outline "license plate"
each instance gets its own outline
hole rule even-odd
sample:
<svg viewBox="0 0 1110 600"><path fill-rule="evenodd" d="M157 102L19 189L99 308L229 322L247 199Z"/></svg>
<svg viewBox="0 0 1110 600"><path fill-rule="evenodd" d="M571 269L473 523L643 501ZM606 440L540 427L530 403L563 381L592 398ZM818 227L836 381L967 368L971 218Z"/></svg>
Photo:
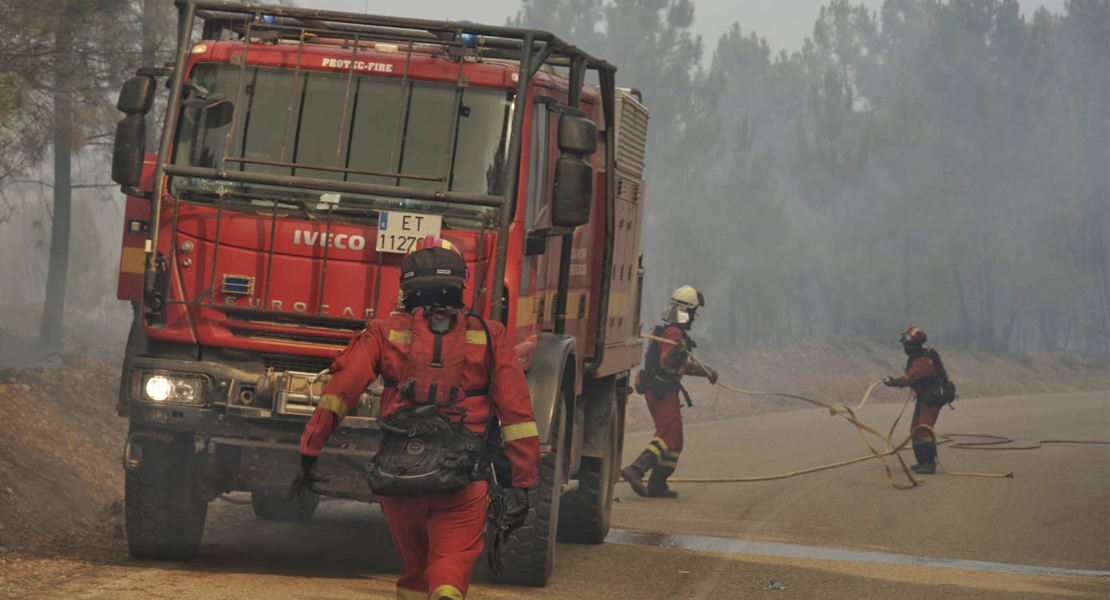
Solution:
<svg viewBox="0 0 1110 600"><path fill-rule="evenodd" d="M433 215L397 212L388 212L382 211L379 217L379 228L376 246L377 252L396 253L406 253L416 241L429 235L440 236L442 224L442 217L438 215Z"/></svg>

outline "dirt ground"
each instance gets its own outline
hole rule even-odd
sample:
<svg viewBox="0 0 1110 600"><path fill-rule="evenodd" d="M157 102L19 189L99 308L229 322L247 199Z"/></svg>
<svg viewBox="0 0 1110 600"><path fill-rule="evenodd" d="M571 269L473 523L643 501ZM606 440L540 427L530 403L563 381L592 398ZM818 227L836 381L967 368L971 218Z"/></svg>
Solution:
<svg viewBox="0 0 1110 600"><path fill-rule="evenodd" d="M119 367L86 357L68 357L64 360L55 356L38 366L13 369L0 366L0 500L5 508L0 515L0 554L44 536L56 536L78 531L97 521L108 506L121 496L123 487L121 460L122 443L127 431L126 421L116 416L114 409L118 395Z"/></svg>
<svg viewBox="0 0 1110 600"><path fill-rule="evenodd" d="M1038 450L999 452L941 449L946 466L982 473L1014 472L1014 478L980 478L941 473L923 478L918 488L897 490L889 485L875 460L795 478L742 484L707 485L675 483L678 499L638 498L625 484L616 487L611 534L603 545L558 544L555 574L545 588L515 588L488 582L480 559L470 598L513 600L677 600L789 598L820 600L934 600L941 597L965 600L1102 600L1110 596L1110 447L1058 443ZM152 598L203 598L207 600L394 599L394 583L401 568L379 507L325 500L311 523L268 522L255 517L244 494L233 494L229 501L213 502L199 555L189 563L130 559L117 517L86 533L0 558L0 600L148 600ZM860 454L863 447L854 429L817 408L692 425L679 469L680 477L770 474ZM1104 438L1110 413L1105 391L970 399L941 422L961 430L1003 433L1024 441L1049 437ZM890 423L901 407L888 404L868 407L863 414L871 424ZM642 448L652 433L641 430L626 439L626 456ZM767 591L772 579L786 590Z"/></svg>
<svg viewBox="0 0 1110 600"><path fill-rule="evenodd" d="M110 532L121 531L119 502L123 491L121 452L127 422L115 415L119 370L115 358L92 350L105 361L83 354L54 355L29 367L13 368L0 365L0 500L6 508L0 514L0 557L88 539L91 527ZM864 340L839 340L775 350L752 351L735 355L705 354L703 361L720 369L722 380L747 389L784 390L823 399L858 400L869 383L900 371L903 361L897 344L881 344ZM941 349L949 370L965 398L1085 390L1110 390L1108 364L1063 353L1020 358ZM702 422L809 407L788 399L736 397L708 385L704 380L690 379L688 385L696 407L684 410L687 421ZM629 429L642 431L651 425L642 397L634 396L629 405ZM901 392L881 388L875 401L901 401Z"/></svg>

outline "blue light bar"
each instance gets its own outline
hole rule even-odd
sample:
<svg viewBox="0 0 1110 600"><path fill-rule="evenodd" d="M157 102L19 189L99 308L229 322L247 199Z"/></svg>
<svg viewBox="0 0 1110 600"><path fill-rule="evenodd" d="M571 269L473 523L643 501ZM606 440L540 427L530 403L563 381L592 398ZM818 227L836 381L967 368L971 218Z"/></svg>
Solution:
<svg viewBox="0 0 1110 600"><path fill-rule="evenodd" d="M468 33L462 33L461 40L464 45L469 48L476 48L478 44L479 39L476 35ZM474 24L470 21L464 20L459 23L466 24Z"/></svg>
<svg viewBox="0 0 1110 600"><path fill-rule="evenodd" d="M272 15L261 15L261 23L267 25L274 25L278 24L278 20L276 16ZM256 15L252 14L250 17L250 21L253 22L256 20Z"/></svg>

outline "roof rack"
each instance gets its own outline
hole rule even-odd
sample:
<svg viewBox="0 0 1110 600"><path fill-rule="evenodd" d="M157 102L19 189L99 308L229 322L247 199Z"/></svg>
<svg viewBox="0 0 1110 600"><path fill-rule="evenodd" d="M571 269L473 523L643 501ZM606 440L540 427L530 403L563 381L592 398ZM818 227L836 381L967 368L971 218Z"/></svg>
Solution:
<svg viewBox="0 0 1110 600"><path fill-rule="evenodd" d="M306 8L259 5L213 0L174 0L181 10L192 4L196 15L212 27L224 26L228 27L243 26L284 28L332 34L337 37L358 35L361 39L378 39L403 42L465 45L468 40L496 58L522 58L525 38L530 38L535 59L539 64L550 63L566 66L576 59L585 61L586 68L602 71L617 71L615 66L546 30L458 22L373 15Z"/></svg>

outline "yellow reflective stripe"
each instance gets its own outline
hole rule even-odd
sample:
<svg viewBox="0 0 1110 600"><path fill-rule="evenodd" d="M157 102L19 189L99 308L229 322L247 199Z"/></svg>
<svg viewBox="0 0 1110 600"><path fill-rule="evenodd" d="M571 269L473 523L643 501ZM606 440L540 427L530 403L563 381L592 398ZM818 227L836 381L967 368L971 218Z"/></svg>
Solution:
<svg viewBox="0 0 1110 600"><path fill-rule="evenodd" d="M533 325L537 322L539 317L538 312L538 298L529 297L522 297L518 299L517 314L517 327L525 327Z"/></svg>
<svg viewBox="0 0 1110 600"><path fill-rule="evenodd" d="M658 447L653 444L649 444L646 449L651 452L657 456L657 458L662 458L662 451Z"/></svg>
<svg viewBox="0 0 1110 600"><path fill-rule="evenodd" d="M146 254L144 248L140 247L123 247L121 253L120 268L120 272L127 273L143 273L145 269Z"/></svg>
<svg viewBox="0 0 1110 600"><path fill-rule="evenodd" d="M483 345L487 345L487 336L484 330L468 330L466 333L466 343L470 344Z"/></svg>
<svg viewBox="0 0 1110 600"><path fill-rule="evenodd" d="M438 600L446 599L455 600L464 600L464 594L456 587L449 585L443 585L436 588L429 597ZM401 600L408 600L407 597Z"/></svg>
<svg viewBox="0 0 1110 600"><path fill-rule="evenodd" d="M670 450L669 446L660 438L656 437L650 442L658 445L659 449L665 452L669 452Z"/></svg>
<svg viewBox="0 0 1110 600"><path fill-rule="evenodd" d="M525 296L518 298L517 311L517 327L523 327L532 326L538 322L543 323L555 318L555 293L548 293L542 296ZM581 312L584 317L588 317L589 301L589 292L572 292L567 295L566 320L579 320ZM543 311L539 311L542 305Z"/></svg>
<svg viewBox="0 0 1110 600"><path fill-rule="evenodd" d="M426 592L397 587L397 600L427 600L428 597Z"/></svg>
<svg viewBox="0 0 1110 600"><path fill-rule="evenodd" d="M663 460L658 463L659 466L674 468L677 467L677 460L673 460L669 461L667 460Z"/></svg>
<svg viewBox="0 0 1110 600"><path fill-rule="evenodd" d="M502 440L507 443L519 439L530 437L539 437L538 428L534 421L527 422L504 426L502 426Z"/></svg>
<svg viewBox="0 0 1110 600"><path fill-rule="evenodd" d="M391 330L389 336L389 341L391 342L403 344L412 344L412 334L411 330L401 331Z"/></svg>
<svg viewBox="0 0 1110 600"><path fill-rule="evenodd" d="M680 453L679 451L668 451L666 454L666 458L674 460L678 460Z"/></svg>
<svg viewBox="0 0 1110 600"><path fill-rule="evenodd" d="M348 411L347 407L340 397L332 394L326 394L321 397L318 407L328 410L336 414L341 421L346 415Z"/></svg>

